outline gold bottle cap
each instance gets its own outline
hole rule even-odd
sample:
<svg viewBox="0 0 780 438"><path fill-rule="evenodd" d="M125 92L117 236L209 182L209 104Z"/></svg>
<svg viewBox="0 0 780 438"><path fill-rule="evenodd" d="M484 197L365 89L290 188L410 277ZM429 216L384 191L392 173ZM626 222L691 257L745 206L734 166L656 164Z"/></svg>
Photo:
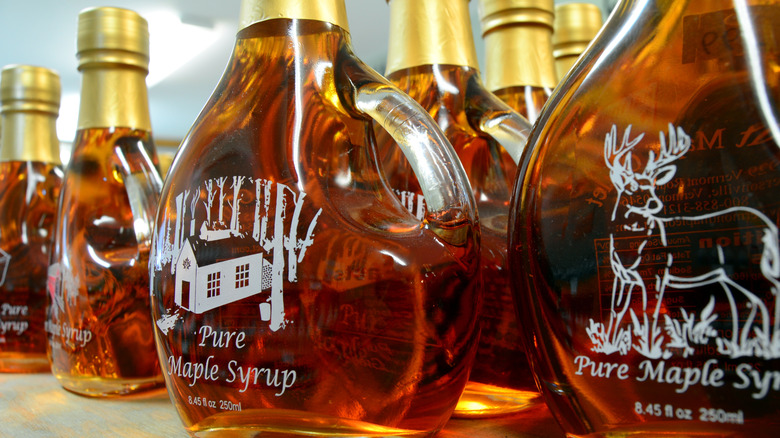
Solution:
<svg viewBox="0 0 780 438"><path fill-rule="evenodd" d="M0 113L2 113L3 134L0 140L0 161L33 161L60 164L59 143L56 133L56 120L59 110L61 90L60 77L55 71L46 68L26 65L10 65L3 68L0 74Z"/></svg>
<svg viewBox="0 0 780 438"><path fill-rule="evenodd" d="M421 65L443 64L465 66L478 70L478 63L473 38L468 4L470 0L388 0L390 7L390 15L391 37L389 42L386 74Z"/></svg>
<svg viewBox="0 0 780 438"><path fill-rule="evenodd" d="M86 64L96 63L121 64L137 67L148 71L149 57L149 35L147 21L134 11L111 7L100 7L83 10L79 15L78 22L77 55L80 70Z"/></svg>
<svg viewBox="0 0 780 438"><path fill-rule="evenodd" d="M34 111L50 113L57 117L59 111L61 92L61 85L58 73L47 68L27 65L10 65L3 68L0 74L0 92L1 112L12 111Z"/></svg>
<svg viewBox="0 0 780 438"><path fill-rule="evenodd" d="M148 131L151 131L148 100L145 80L149 63L149 34L147 21L134 11L110 7L84 9L79 15L78 23L77 56L79 63L79 70L83 73L78 125L78 129L118 127L126 127Z"/></svg>
<svg viewBox="0 0 780 438"><path fill-rule="evenodd" d="M493 92L510 87L527 86L553 88L557 83L552 52L551 40L553 31L554 5L553 0L480 0L479 9L483 32L486 60L484 82L486 87Z"/></svg>
<svg viewBox="0 0 780 438"><path fill-rule="evenodd" d="M547 26L552 30L554 21L554 0L480 0L479 7L479 11L482 27L482 32L483 36L497 27L519 23L530 24L537 24Z"/></svg>
<svg viewBox="0 0 780 438"><path fill-rule="evenodd" d="M579 56L602 27L602 15L599 7L590 3L569 3L556 6L553 42L554 58L559 58L563 56Z"/></svg>
<svg viewBox="0 0 780 438"><path fill-rule="evenodd" d="M239 30L246 28L252 24L273 19L304 19L322 21L336 25L349 32L346 9L344 0L320 0L316 1L290 0L242 0L239 21Z"/></svg>

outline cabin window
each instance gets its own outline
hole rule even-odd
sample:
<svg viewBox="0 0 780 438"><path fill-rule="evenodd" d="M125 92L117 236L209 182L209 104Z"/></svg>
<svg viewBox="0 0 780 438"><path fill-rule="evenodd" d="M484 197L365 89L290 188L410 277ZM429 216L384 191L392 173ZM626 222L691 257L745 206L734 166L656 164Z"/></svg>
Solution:
<svg viewBox="0 0 780 438"><path fill-rule="evenodd" d="M216 272L212 273L209 273L207 277L207 298L215 297L220 295L221 283L221 272Z"/></svg>
<svg viewBox="0 0 780 438"><path fill-rule="evenodd" d="M238 289L243 288L249 286L249 263L245 264L236 266L235 283L235 288Z"/></svg>

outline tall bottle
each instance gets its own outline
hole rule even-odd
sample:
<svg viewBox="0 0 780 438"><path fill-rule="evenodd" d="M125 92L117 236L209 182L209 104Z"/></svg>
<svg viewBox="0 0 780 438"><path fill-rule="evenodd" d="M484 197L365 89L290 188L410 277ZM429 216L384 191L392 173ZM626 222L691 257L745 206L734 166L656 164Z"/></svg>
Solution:
<svg viewBox="0 0 780 438"><path fill-rule="evenodd" d="M1 120L0 156L0 372L41 372L49 370L44 327L46 307L46 274L50 255L57 203L63 177L59 152L60 147L55 125L59 110L61 89L59 75L50 69L25 65L10 65L3 68L0 74L0 112Z"/></svg>
<svg viewBox="0 0 780 438"><path fill-rule="evenodd" d="M535 122L543 106L557 83L552 46L553 20L554 5L552 0L480 0L479 10L486 53L485 76L485 87L530 121Z"/></svg>
<svg viewBox="0 0 780 438"><path fill-rule="evenodd" d="M506 270L506 246L508 207L512 182L516 166L512 156L518 157L530 130L530 123L483 87L479 73L468 8L468 0L391 0L389 4L391 32L386 76L403 91L419 102L433 117L446 134L466 171L478 206L482 235L480 275L484 277L485 310L480 315L481 335L477 356L470 381L455 411L456 416L481 416L498 415L521 410L533 405L538 395L522 348ZM392 188L411 212L421 217L429 200L422 192L408 162L386 133L378 133L385 168ZM463 313L479 310L462 308Z"/></svg>
<svg viewBox="0 0 780 438"><path fill-rule="evenodd" d="M590 3L568 3L555 6L555 13L553 43L556 76L558 81L562 80L602 27L602 11L597 5Z"/></svg>
<svg viewBox="0 0 780 438"><path fill-rule="evenodd" d="M548 103L535 128L518 171L510 219L510 267L524 320L529 322L527 339L535 344L529 355L547 403L568 434L594 436L631 434L764 437L776 435L780 422L780 317L780 240L778 236L780 171L780 72L778 68L780 1L711 0L671 1L622 0L601 32Z"/></svg>
<svg viewBox="0 0 780 438"><path fill-rule="evenodd" d="M154 388L164 384L155 348L150 310L148 264L154 218L162 182L157 167L157 157L152 140L145 78L148 71L148 33L146 21L133 11L114 8L95 8L82 11L78 19L78 58L82 81L78 127L60 198L54 248L49 269L50 295L47 316L50 359L53 373L65 389L87 396L120 395Z"/></svg>
<svg viewBox="0 0 780 438"><path fill-rule="evenodd" d="M235 49L222 79L180 147L165 181L157 220L151 268L155 332L170 394L188 431L197 435L220 431L337 436L427 436L444 426L467 380L477 343L477 317L461 309L479 308L482 296L475 286L479 252L479 231L474 200L465 175L445 137L422 108L361 62L352 51L344 0L305 2L289 0L244 0ZM421 177L430 208L422 221L409 214L391 192L379 166L373 128L376 122L393 134Z"/></svg>

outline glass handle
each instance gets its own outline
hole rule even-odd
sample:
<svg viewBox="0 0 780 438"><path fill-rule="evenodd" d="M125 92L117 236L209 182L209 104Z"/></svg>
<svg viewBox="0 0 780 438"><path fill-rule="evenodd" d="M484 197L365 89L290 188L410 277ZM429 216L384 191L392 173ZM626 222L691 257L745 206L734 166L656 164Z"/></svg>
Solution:
<svg viewBox="0 0 780 438"><path fill-rule="evenodd" d="M401 148L412 168L420 184L427 206L426 221L429 227L446 242L455 245L463 245L468 237L464 232L465 228L459 225L466 221L476 224L477 216L473 194L465 172L453 148L434 120L417 102L391 85L380 83L368 83L358 88L355 97L356 108L361 112L371 117L387 131Z"/></svg>
<svg viewBox="0 0 780 438"><path fill-rule="evenodd" d="M528 120L495 96L479 99L481 100L475 104L479 107L480 113L477 123L479 130L490 136L504 148L510 155L515 163L518 164L530 134L532 126Z"/></svg>

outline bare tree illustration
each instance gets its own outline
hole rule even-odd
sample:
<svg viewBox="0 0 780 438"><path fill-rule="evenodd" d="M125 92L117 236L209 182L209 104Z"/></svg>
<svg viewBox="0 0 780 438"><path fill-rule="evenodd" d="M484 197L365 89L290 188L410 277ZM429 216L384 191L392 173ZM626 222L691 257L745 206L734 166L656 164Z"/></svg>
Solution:
<svg viewBox="0 0 780 438"><path fill-rule="evenodd" d="M179 194L175 199L176 205L176 215L175 232L172 251L172 260L175 260L179 253L183 240L183 225L187 207L187 201L190 191L186 189L184 192ZM171 271L175 271L175 266L172 264Z"/></svg>
<svg viewBox="0 0 780 438"><path fill-rule="evenodd" d="M313 243L313 234L321 209L316 214L309 225L306 236L299 240L297 235L301 211L304 204L305 193L298 194L283 184L276 184L276 199L274 212L272 236L269 240L264 237L265 233L261 232L261 238L260 243L266 252L271 252L271 295L269 299L272 311L269 328L274 331L284 327L286 323L284 317L283 285L285 280L283 271L287 268L287 281L293 282L297 281L297 264L303 260L306 250ZM287 210L290 201L294 207L292 216L289 220L289 232L285 225L288 221Z"/></svg>
<svg viewBox="0 0 780 438"><path fill-rule="evenodd" d="M162 246L163 258L163 263L170 262L172 258L173 250L173 237L171 234L171 222L168 220L166 220L166 224L165 239Z"/></svg>
<svg viewBox="0 0 780 438"><path fill-rule="evenodd" d="M230 230L232 230L233 235L238 236L240 231L239 216L241 190L241 186L246 178L245 176L233 176L232 189L233 187L233 194L232 199L228 201L231 208L231 215Z"/></svg>
<svg viewBox="0 0 780 438"><path fill-rule="evenodd" d="M226 194L224 190L224 186L228 178L224 176L222 177L218 177L216 183L219 189L219 210L218 221L222 224L224 224L223 220L224 200Z"/></svg>
<svg viewBox="0 0 780 438"><path fill-rule="evenodd" d="M270 205L272 185L274 184L270 181L262 179L257 179L254 181L255 185L255 207L253 229L253 237L256 241L261 242L265 240L266 236L268 221L268 213Z"/></svg>
<svg viewBox="0 0 780 438"><path fill-rule="evenodd" d="M211 178L204 183L206 191L206 200L202 201L206 209L206 222L210 227L211 223L211 216L213 204L214 197L216 196L216 192L214 190L214 182Z"/></svg>
<svg viewBox="0 0 780 438"><path fill-rule="evenodd" d="M196 226L196 219L195 212L200 196L201 190L199 186L193 195L191 199L190 206L190 216L191 214L189 236L196 235L197 231Z"/></svg>

